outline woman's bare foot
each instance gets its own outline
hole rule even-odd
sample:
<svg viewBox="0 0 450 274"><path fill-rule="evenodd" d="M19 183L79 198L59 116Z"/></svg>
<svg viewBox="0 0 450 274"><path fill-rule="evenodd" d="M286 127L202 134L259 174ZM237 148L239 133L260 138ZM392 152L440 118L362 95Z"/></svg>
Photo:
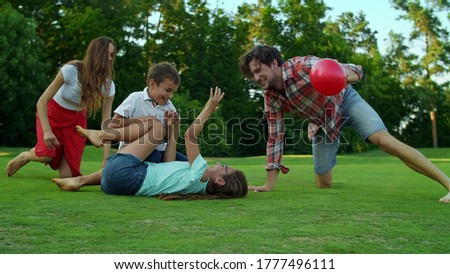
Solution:
<svg viewBox="0 0 450 274"><path fill-rule="evenodd" d="M13 176L18 170L30 161L28 155L29 152L27 151L21 153L8 163L6 167L6 172L9 177Z"/></svg>
<svg viewBox="0 0 450 274"><path fill-rule="evenodd" d="M439 202L444 203L450 203L450 191L449 193L440 199L439 198Z"/></svg>
<svg viewBox="0 0 450 274"><path fill-rule="evenodd" d="M104 139L103 132L99 130L95 130L85 129L84 128L80 126L76 126L76 131L77 129L78 133L85 137L96 147L102 147L104 143Z"/></svg>
<svg viewBox="0 0 450 274"><path fill-rule="evenodd" d="M53 178L52 181L54 183L62 190L67 191L76 191L80 189L81 187L81 183L79 177L70 177L68 178Z"/></svg>

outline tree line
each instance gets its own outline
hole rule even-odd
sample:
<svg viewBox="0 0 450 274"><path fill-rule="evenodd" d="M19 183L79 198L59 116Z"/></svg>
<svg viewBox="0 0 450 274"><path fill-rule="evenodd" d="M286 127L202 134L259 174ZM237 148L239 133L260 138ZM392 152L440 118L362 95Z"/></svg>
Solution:
<svg viewBox="0 0 450 274"><path fill-rule="evenodd" d="M208 5L205 0L57 0L30 0L8 1L0 0L0 146L32 146L35 142L35 116L37 100L65 62L83 57L89 41L103 35L112 37L118 45L115 72L116 93L114 107L118 106L131 92L142 90L146 84L146 73L150 64L165 61L171 62L181 73L181 84L172 101L182 117L182 127L187 127L208 97L210 87L220 86L226 94L225 100L205 130L201 142L215 145L202 148L206 156L244 156L265 154L266 123L263 114L262 90L240 74L238 64L240 55L257 44L266 44L278 47L286 59L298 55L312 55L337 59L342 62L360 64L364 67L365 77L355 86L361 95L379 112L390 132L401 140L415 147L427 147L450 146L450 97L448 73L450 52L449 32L437 14L448 11L449 1L390 0L391 8L401 11L403 20L410 20L414 26L408 38L391 30L387 44L387 53L381 53L377 44L377 32L371 29L364 13L360 11L343 12L335 21L326 16L330 8L321 0L260 0L255 4L243 3L234 13ZM310 153L311 149L307 134L307 121L288 116L286 122L286 154ZM355 132L345 129L342 140L341 152L359 152L370 148ZM89 127L97 128L101 114L89 120ZM421 44L420 55L411 49L412 43Z"/></svg>

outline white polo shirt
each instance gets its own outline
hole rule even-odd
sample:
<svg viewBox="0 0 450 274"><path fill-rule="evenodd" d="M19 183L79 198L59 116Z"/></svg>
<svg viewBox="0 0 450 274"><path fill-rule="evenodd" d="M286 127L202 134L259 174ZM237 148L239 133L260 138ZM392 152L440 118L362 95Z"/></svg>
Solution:
<svg viewBox="0 0 450 274"><path fill-rule="evenodd" d="M115 110L114 113L124 117L128 119L131 118L146 116L153 116L162 123L164 123L164 113L167 111L176 111L175 107L169 99L164 105L158 105L154 100L150 98L147 86L143 91L139 91L131 93ZM155 148L161 151L165 151L167 143L164 143ZM123 148L127 143L121 141L119 145L119 149Z"/></svg>

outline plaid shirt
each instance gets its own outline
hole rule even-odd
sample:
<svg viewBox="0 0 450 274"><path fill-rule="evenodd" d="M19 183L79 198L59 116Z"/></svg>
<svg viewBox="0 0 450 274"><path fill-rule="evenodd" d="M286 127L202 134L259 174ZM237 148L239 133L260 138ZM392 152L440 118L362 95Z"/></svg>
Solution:
<svg viewBox="0 0 450 274"><path fill-rule="evenodd" d="M286 169L281 164L282 156L284 148L284 112L293 112L308 119L309 123L308 130L308 137L311 139L321 127L331 141L338 138L340 129L342 112L341 107L344 97L345 89L336 96L326 96L319 93L314 89L310 82L309 74L312 67L320 58L312 56L305 56L303 57L295 57L286 61L282 66L282 74L285 86L285 93L274 90L267 90L264 92L265 106L265 115L268 122L268 138L266 152L267 156L266 169ZM357 74L360 80L363 74L361 66L350 64L340 64L353 71Z"/></svg>

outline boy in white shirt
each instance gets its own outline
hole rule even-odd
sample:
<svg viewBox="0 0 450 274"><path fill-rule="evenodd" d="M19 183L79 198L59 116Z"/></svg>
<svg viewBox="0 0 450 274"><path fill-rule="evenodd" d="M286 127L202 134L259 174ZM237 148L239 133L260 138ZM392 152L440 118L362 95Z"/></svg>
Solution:
<svg viewBox="0 0 450 274"><path fill-rule="evenodd" d="M176 109L170 100L176 91L180 83L180 77L178 72L173 66L166 62L161 62L150 67L147 76L147 87L142 91L134 92L130 94L114 112L115 114L109 126L111 128L127 127L130 124L140 124L144 125L150 119L156 119L163 123L165 113L176 113ZM82 187L88 185L100 185L102 174L102 170L86 175L76 177L62 178L53 178L52 180L61 190L76 191ZM165 142L157 147L149 157L145 161L158 163L162 161L166 145ZM134 133L130 133L125 135L119 145L119 150L126 146L128 142L131 142L139 137L142 132ZM176 161L188 161L187 157L176 151ZM103 144L93 144L99 147Z"/></svg>

